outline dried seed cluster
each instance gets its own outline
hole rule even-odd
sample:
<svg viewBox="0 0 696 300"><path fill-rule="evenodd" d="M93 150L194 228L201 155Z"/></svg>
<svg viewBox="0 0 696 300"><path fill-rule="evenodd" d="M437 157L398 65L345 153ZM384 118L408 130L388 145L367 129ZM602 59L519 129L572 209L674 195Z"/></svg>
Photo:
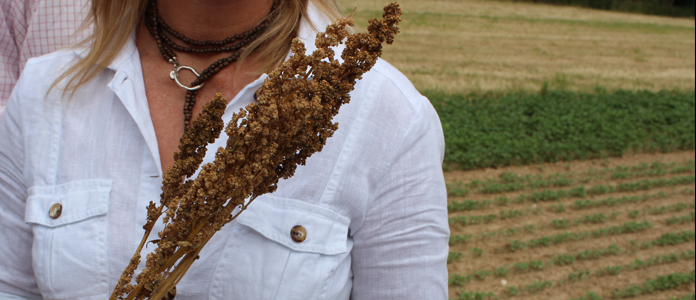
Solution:
<svg viewBox="0 0 696 300"><path fill-rule="evenodd" d="M238 206L243 211L258 196L276 191L278 180L292 177L298 165L304 165L311 155L320 151L339 125L331 121L342 105L350 101L349 95L358 79L374 66L381 54L383 42L391 44L398 31L397 26L401 19L401 9L394 3L384 7L383 19L371 19L367 33L349 34L345 27L354 25L353 19L343 18L328 26L325 33L318 33L316 41L317 50L308 56L303 43L296 38L292 44L293 56L270 74L257 93L257 101L234 115L231 122L224 129L228 137L226 147L218 149L214 162L204 165L197 178L190 180L183 180L193 175L202 163L208 144L215 141L225 126L221 118L228 102L218 94L205 108L180 141L179 152L174 154L175 164L165 172L160 206L153 202L149 204L145 236L113 292L111 299L162 299L173 289L197 257L203 247L215 233L241 213L232 214ZM146 268L131 282L140 260L140 253L155 223L162 215L165 225L155 242L158 246L153 253L147 255ZM346 45L341 57L344 63L335 59L333 48L342 42Z"/></svg>

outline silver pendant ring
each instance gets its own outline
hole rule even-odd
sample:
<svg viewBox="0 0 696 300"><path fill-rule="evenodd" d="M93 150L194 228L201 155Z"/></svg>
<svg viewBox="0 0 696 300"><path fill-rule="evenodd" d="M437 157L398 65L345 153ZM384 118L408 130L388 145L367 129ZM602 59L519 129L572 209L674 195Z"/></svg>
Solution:
<svg viewBox="0 0 696 300"><path fill-rule="evenodd" d="M189 87L181 83L178 78L178 74L181 69L185 69L190 71L194 73L198 78L200 75L194 68L186 66L181 66L175 65L175 69L174 70L170 72L170 78L174 80L180 86L185 89L190 91L194 91L200 89L204 84L203 82L199 85L191 87Z"/></svg>

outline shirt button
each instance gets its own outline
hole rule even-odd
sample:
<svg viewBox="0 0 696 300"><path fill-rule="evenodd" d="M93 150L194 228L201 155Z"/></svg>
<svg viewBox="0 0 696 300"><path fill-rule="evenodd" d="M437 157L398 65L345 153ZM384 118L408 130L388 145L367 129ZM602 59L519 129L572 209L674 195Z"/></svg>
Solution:
<svg viewBox="0 0 696 300"><path fill-rule="evenodd" d="M49 217L53 218L51 219L55 219L59 218L62 212L62 206L60 203L56 203L51 206L49 210Z"/></svg>
<svg viewBox="0 0 696 300"><path fill-rule="evenodd" d="M301 243L306 240L307 234L306 229L302 226L296 226L292 228L291 232L291 236L294 242Z"/></svg>

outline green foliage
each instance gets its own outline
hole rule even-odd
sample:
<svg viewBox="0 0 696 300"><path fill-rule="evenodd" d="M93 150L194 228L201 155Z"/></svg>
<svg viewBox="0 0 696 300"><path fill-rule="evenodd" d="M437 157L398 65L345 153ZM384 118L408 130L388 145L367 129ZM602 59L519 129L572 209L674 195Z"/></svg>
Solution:
<svg viewBox="0 0 696 300"><path fill-rule="evenodd" d="M483 250L478 248L474 248L470 250L472 253L474 257L480 257L486 252Z"/></svg>
<svg viewBox="0 0 696 300"><path fill-rule="evenodd" d="M672 297L668 300L696 300L696 295L694 294L689 294L679 297Z"/></svg>
<svg viewBox="0 0 696 300"><path fill-rule="evenodd" d="M452 196L463 197L467 195L471 192L468 188L466 188L462 182L457 182L453 184L447 184L446 186L448 194L448 196Z"/></svg>
<svg viewBox="0 0 696 300"><path fill-rule="evenodd" d="M560 254L558 255L557 255L552 258L552 262L557 265L562 266L568 265L572 264L577 261L575 255L569 254Z"/></svg>
<svg viewBox="0 0 696 300"><path fill-rule="evenodd" d="M622 266L606 266L608 267L604 267L598 271L596 273L597 276L618 275L623 271L624 267Z"/></svg>
<svg viewBox="0 0 696 300"><path fill-rule="evenodd" d="M695 272L693 271L689 274L675 273L664 276L658 276L654 279L648 280L641 286L632 285L619 290L612 291L612 297L616 299L619 298L630 298L645 294L674 289L687 284L693 284L696 280Z"/></svg>
<svg viewBox="0 0 696 300"><path fill-rule="evenodd" d="M453 201L448 204L448 212L466 211L470 211L483 209L491 206L492 202L488 200L479 201L473 200L467 200L463 201Z"/></svg>
<svg viewBox="0 0 696 300"><path fill-rule="evenodd" d="M582 271L574 272L570 273L568 276L568 280L572 282L581 280L586 278L590 276L591 272L587 270L580 270Z"/></svg>
<svg viewBox="0 0 696 300"><path fill-rule="evenodd" d="M450 246L462 243L465 243L469 241L473 238L473 235L469 234L464 234L466 235L455 235L450 237L449 244Z"/></svg>
<svg viewBox="0 0 696 300"><path fill-rule="evenodd" d="M691 222L695 222L696 220L696 211L692 211L689 215L687 215L680 217L673 217L666 220L665 219L666 224L670 226L680 224Z"/></svg>
<svg viewBox="0 0 696 300"><path fill-rule="evenodd" d="M477 216L458 216L449 218L449 224L458 224L464 226L474 225L481 224L487 224L492 222L498 218L498 214L489 214L491 215Z"/></svg>
<svg viewBox="0 0 696 300"><path fill-rule="evenodd" d="M517 0L520 1L528 1L544 3L567 5L585 7L596 9L615 11L638 13L652 15L657 15L677 17L692 17L695 15L693 1L683 6L670 6L662 5L661 1L655 0Z"/></svg>
<svg viewBox="0 0 696 300"><path fill-rule="evenodd" d="M499 267L494 271L494 275L497 277L505 277L508 275L509 271L507 268L503 267Z"/></svg>
<svg viewBox="0 0 696 300"><path fill-rule="evenodd" d="M620 91L613 93L590 94L561 91L553 91L544 96L533 94L495 94L445 95L441 93L425 91L424 94L430 98L441 119L446 141L445 163L465 169L469 169L579 159L599 158L605 156L620 156L627 151L667 152L684 149L695 149L696 131L695 97L693 92L667 91L660 92L640 91Z"/></svg>
<svg viewBox="0 0 696 300"><path fill-rule="evenodd" d="M556 229L565 229L569 227L570 227L570 220L566 219L555 219L551 222L551 226Z"/></svg>
<svg viewBox="0 0 696 300"><path fill-rule="evenodd" d="M696 238L696 233L691 230L687 230L680 233L670 233L664 234L660 237L653 241L642 245L644 249L645 248L655 245L664 247L665 246L671 246L685 243L689 242L693 242Z"/></svg>
<svg viewBox="0 0 696 300"><path fill-rule="evenodd" d="M474 274L475 277L480 280L484 280L487 276L493 275L493 272L489 271L475 271Z"/></svg>
<svg viewBox="0 0 696 300"><path fill-rule="evenodd" d="M600 296L592 292L587 292L585 296L575 299L572 300L604 300Z"/></svg>
<svg viewBox="0 0 696 300"><path fill-rule="evenodd" d="M447 262L448 264L454 262L459 261L461 258L463 254L459 252L450 251L448 257Z"/></svg>
<svg viewBox="0 0 696 300"><path fill-rule="evenodd" d="M521 293L517 287L510 287L505 290L505 294L509 295L510 296L516 296L521 294L519 293Z"/></svg>
<svg viewBox="0 0 696 300"><path fill-rule="evenodd" d="M507 197L503 196L501 197L496 197L495 202L496 205L499 206L506 206L510 203L510 199Z"/></svg>
<svg viewBox="0 0 696 300"><path fill-rule="evenodd" d="M519 210L502 210L499 212L500 218L501 220L505 220L510 219L517 218L525 215L525 213Z"/></svg>
<svg viewBox="0 0 696 300"><path fill-rule="evenodd" d="M542 281L544 282L539 281L535 281L531 284L529 284L525 286L525 290L530 293L535 294L542 291L547 288L553 286L553 283L550 281Z"/></svg>
<svg viewBox="0 0 696 300"><path fill-rule="evenodd" d="M472 275L464 275L464 276L456 274L454 274L450 276L448 281L449 285L459 286L463 286L467 283L474 279Z"/></svg>
<svg viewBox="0 0 696 300"><path fill-rule="evenodd" d="M558 213L562 213L566 211L566 207L565 204L559 204L557 205L550 205L549 208L552 212Z"/></svg>
<svg viewBox="0 0 696 300"><path fill-rule="evenodd" d="M460 289L460 292L459 297L451 300L485 300L494 299L498 298L492 293L476 292L469 292L462 289Z"/></svg>
<svg viewBox="0 0 696 300"><path fill-rule="evenodd" d="M626 197L618 198L611 197L606 199L593 201L594 200L579 200L575 201L572 207L573 209L580 210L590 209L600 207L611 207L625 204L634 203L639 203L647 201L654 199L666 198L669 196L662 191L654 194L645 194L641 196Z"/></svg>

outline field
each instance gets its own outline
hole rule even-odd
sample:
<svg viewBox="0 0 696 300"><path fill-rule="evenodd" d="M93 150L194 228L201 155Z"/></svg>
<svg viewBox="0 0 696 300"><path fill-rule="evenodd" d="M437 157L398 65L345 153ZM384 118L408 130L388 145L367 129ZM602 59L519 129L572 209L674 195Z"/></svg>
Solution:
<svg viewBox="0 0 696 300"><path fill-rule="evenodd" d="M614 299L613 294L633 285L639 286L657 276L677 273L690 274L694 269L694 151L676 153L628 155L622 158L543 164L471 171L445 172L449 195L450 245L450 299L467 299L467 292L491 293L502 299L579 299L591 291L603 299ZM636 299L665 299L694 293L693 280L679 288L621 297Z"/></svg>
<svg viewBox="0 0 696 300"><path fill-rule="evenodd" d="M537 91L547 82L551 88L583 91L627 89L646 89L654 91L670 89L694 90L696 61L695 26L694 20L611 12L580 8L491 0L400 0L404 13L402 32L394 45L386 48L384 58L396 66L410 78L420 91L435 90L460 93L516 90ZM354 15L358 30L363 31L368 18L379 16L381 9L389 1L339 0L348 12L356 8Z"/></svg>
<svg viewBox="0 0 696 300"><path fill-rule="evenodd" d="M519 2L491 0L401 0L405 20L395 45L385 48L384 58L405 73L422 93L428 96L440 115L446 138L445 176L448 189L448 208L451 233L448 269L450 274L449 295L451 300L518 299L558 299L581 300L620 299L694 299L695 263L695 120L696 39L694 19L680 19ZM353 11L358 31L364 31L367 18L377 17L386 1L341 0L346 13Z"/></svg>

